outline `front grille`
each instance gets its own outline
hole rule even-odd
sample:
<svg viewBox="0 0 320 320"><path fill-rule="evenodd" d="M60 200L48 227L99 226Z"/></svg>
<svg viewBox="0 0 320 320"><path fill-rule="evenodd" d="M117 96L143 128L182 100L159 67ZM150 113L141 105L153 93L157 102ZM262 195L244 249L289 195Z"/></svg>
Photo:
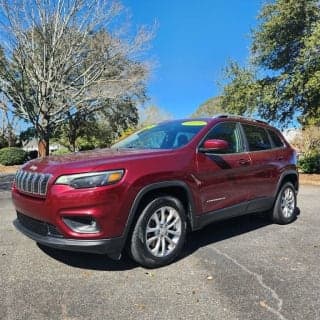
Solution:
<svg viewBox="0 0 320 320"><path fill-rule="evenodd" d="M49 223L37 220L20 213L21 212L17 212L17 217L19 222L27 229L32 232L42 236L63 237L63 235L59 232L55 226Z"/></svg>
<svg viewBox="0 0 320 320"><path fill-rule="evenodd" d="M47 190L49 179L50 181L51 176L50 174L46 174L26 171L24 170L19 170L16 175L15 180L15 184L17 189L20 191L35 195L45 196L47 194Z"/></svg>

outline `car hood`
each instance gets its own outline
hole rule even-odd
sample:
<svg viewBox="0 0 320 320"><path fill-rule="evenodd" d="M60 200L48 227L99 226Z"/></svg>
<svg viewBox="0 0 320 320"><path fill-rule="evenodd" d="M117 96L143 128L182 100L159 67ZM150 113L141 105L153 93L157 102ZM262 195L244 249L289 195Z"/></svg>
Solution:
<svg viewBox="0 0 320 320"><path fill-rule="evenodd" d="M127 161L140 160L152 157L156 157L163 156L167 154L172 154L173 150L161 150L149 149L145 150L131 149L99 149L95 150L87 151L58 156L50 156L29 161L21 169L38 172L53 173L59 172L59 174L63 173L82 172L88 172L94 170L117 169L121 169Z"/></svg>

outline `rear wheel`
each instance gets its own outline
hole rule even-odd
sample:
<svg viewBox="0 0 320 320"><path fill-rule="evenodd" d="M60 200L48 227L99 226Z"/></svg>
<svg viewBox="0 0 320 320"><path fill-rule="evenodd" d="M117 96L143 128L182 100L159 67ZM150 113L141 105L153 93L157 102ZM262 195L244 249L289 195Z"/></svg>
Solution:
<svg viewBox="0 0 320 320"><path fill-rule="evenodd" d="M186 218L184 207L178 199L170 196L160 196L150 202L143 210L137 221L132 234L130 245L130 249L131 255L135 261L144 266L150 268L162 266L168 264L174 260L180 253L185 241L186 231Z"/></svg>
<svg viewBox="0 0 320 320"><path fill-rule="evenodd" d="M297 214L296 199L296 192L292 182L288 182L283 185L278 193L274 207L272 213L272 219L275 223L282 224L287 224L291 222L296 219Z"/></svg>

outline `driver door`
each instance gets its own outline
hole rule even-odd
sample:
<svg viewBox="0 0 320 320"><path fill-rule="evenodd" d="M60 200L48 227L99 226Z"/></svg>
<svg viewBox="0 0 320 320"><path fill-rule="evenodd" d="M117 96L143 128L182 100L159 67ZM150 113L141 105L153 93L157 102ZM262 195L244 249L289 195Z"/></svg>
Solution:
<svg viewBox="0 0 320 320"><path fill-rule="evenodd" d="M244 144L239 124L236 122L227 121L220 123L213 127L200 146L203 146L204 141L211 139L220 139L228 142L228 149L211 152L202 152L198 151L197 156L197 176L200 182L200 194L202 206L202 213L206 213L233 206L246 202L248 198L247 182L250 177L251 160L248 153L245 150Z"/></svg>

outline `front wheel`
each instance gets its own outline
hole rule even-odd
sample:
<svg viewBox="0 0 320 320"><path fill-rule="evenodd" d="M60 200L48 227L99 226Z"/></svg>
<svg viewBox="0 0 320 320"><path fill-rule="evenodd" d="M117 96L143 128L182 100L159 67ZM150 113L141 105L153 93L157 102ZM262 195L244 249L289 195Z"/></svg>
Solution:
<svg viewBox="0 0 320 320"><path fill-rule="evenodd" d="M282 224L287 224L291 222L296 219L297 214L296 199L296 192L294 187L291 182L286 182L281 188L277 195L272 214L272 219L275 223Z"/></svg>
<svg viewBox="0 0 320 320"><path fill-rule="evenodd" d="M184 208L181 202L176 198L169 196L160 196L151 201L143 210L137 221L132 234L130 245L130 249L131 255L135 261L144 266L149 268L158 267L171 263L180 253L185 241L186 233L186 217Z"/></svg>

